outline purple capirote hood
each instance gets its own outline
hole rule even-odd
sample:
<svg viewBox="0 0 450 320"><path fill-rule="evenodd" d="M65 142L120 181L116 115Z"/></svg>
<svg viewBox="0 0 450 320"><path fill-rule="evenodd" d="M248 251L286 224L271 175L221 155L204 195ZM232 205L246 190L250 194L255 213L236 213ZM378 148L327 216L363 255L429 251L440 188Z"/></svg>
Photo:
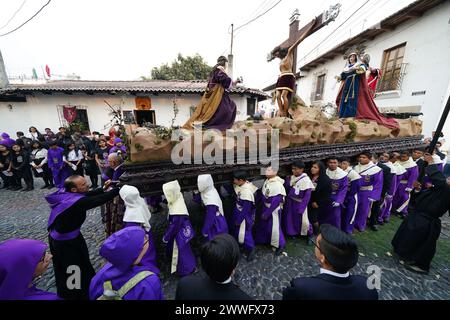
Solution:
<svg viewBox="0 0 450 320"><path fill-rule="evenodd" d="M137 227L127 227L113 234L108 238L105 241L100 250L100 255L115 267L121 271L125 271L132 267L133 264L139 255L144 245L145 233L144 229L141 227L135 226Z"/></svg>
<svg viewBox="0 0 450 320"><path fill-rule="evenodd" d="M63 212L72 206L76 202L86 196L83 194L67 192L63 189L59 190L46 196L45 199L49 204L52 210L51 211L48 222L48 229L52 225L56 218Z"/></svg>
<svg viewBox="0 0 450 320"><path fill-rule="evenodd" d="M33 278L33 275L37 265L42 258L46 250L47 246L44 242L36 240L26 239L10 239L0 244L0 300L21 300L25 298L29 286Z"/></svg>

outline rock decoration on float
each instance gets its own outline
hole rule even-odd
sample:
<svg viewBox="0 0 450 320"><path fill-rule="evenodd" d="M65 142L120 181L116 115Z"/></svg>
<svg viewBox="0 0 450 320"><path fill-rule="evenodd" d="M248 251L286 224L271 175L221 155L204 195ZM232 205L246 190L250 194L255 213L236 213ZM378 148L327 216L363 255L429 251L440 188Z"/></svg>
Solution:
<svg viewBox="0 0 450 320"><path fill-rule="evenodd" d="M422 121L415 118L405 119L397 119L401 130L394 130L379 124L373 121L350 118L340 119L327 118L320 108L299 106L289 110L292 119L281 117L259 120L248 120L235 122L231 130L242 131L250 135L257 135L260 130L265 129L270 133L271 129L279 129L280 149L305 146L318 144L323 145L382 140L392 138L420 136L422 132ZM180 137L179 141L171 141L172 129L159 127L155 128L137 128L129 134L130 140L131 162L140 162L170 160L173 148L183 141L190 144L191 154L194 155L194 130L179 129ZM208 132L201 137L201 147L203 151L207 148L225 151L231 148L236 150L237 144L230 145L226 143L225 134ZM249 149L249 139L246 139L245 149Z"/></svg>

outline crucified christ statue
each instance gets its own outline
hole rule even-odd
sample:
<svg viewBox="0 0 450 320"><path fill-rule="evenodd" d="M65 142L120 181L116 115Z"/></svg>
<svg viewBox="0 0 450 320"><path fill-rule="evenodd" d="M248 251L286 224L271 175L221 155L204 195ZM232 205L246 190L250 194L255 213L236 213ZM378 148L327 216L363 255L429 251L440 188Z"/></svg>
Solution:
<svg viewBox="0 0 450 320"><path fill-rule="evenodd" d="M339 14L341 5L338 3L327 10L315 18L309 23L298 30L298 19L299 13L297 9L291 19L289 39L286 40L274 49L272 51L268 56L268 61L278 58L281 60L280 65L280 75L276 84L276 95L279 109L278 116L283 117L288 116L288 110L290 101L293 93L295 93L295 88L296 56L297 55L296 50L298 46L304 39L336 19Z"/></svg>
<svg viewBox="0 0 450 320"><path fill-rule="evenodd" d="M279 109L278 114L279 117L286 117L288 114L289 100L290 102L291 97L295 90L295 85L296 79L293 70L294 58L294 54L297 47L311 32L315 25L316 18L314 18L309 25L308 29L302 35L293 45L288 48L277 47L273 52L274 57L281 59L280 66L280 75L276 84L276 96Z"/></svg>

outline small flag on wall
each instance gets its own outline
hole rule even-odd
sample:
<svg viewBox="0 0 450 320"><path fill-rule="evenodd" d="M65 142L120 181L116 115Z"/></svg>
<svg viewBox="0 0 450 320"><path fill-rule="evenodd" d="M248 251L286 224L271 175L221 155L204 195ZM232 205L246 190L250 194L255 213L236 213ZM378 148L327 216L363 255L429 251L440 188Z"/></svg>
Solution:
<svg viewBox="0 0 450 320"><path fill-rule="evenodd" d="M35 68L33 68L32 71L32 78L34 79L38 79L38 76Z"/></svg>
<svg viewBox="0 0 450 320"><path fill-rule="evenodd" d="M64 106L63 109L63 113L64 117L67 121L69 124L73 122L76 118L77 117L76 106Z"/></svg>
<svg viewBox="0 0 450 320"><path fill-rule="evenodd" d="M51 77L50 69L48 65L46 65L45 69L46 73L49 78Z"/></svg>

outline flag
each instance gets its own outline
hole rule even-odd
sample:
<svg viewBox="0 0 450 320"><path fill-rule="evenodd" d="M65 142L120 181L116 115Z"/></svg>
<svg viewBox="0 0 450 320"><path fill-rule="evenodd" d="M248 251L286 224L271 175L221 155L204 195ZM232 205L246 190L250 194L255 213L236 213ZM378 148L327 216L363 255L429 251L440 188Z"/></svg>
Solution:
<svg viewBox="0 0 450 320"><path fill-rule="evenodd" d="M45 69L46 73L49 78L51 77L50 69L48 65L46 65Z"/></svg>
<svg viewBox="0 0 450 320"><path fill-rule="evenodd" d="M64 106L63 109L63 113L64 117L67 121L69 124L73 122L76 118L77 117L76 106L71 107L69 106Z"/></svg>
<svg viewBox="0 0 450 320"><path fill-rule="evenodd" d="M34 79L38 79L38 76L35 68L33 68L32 71L32 78Z"/></svg>

